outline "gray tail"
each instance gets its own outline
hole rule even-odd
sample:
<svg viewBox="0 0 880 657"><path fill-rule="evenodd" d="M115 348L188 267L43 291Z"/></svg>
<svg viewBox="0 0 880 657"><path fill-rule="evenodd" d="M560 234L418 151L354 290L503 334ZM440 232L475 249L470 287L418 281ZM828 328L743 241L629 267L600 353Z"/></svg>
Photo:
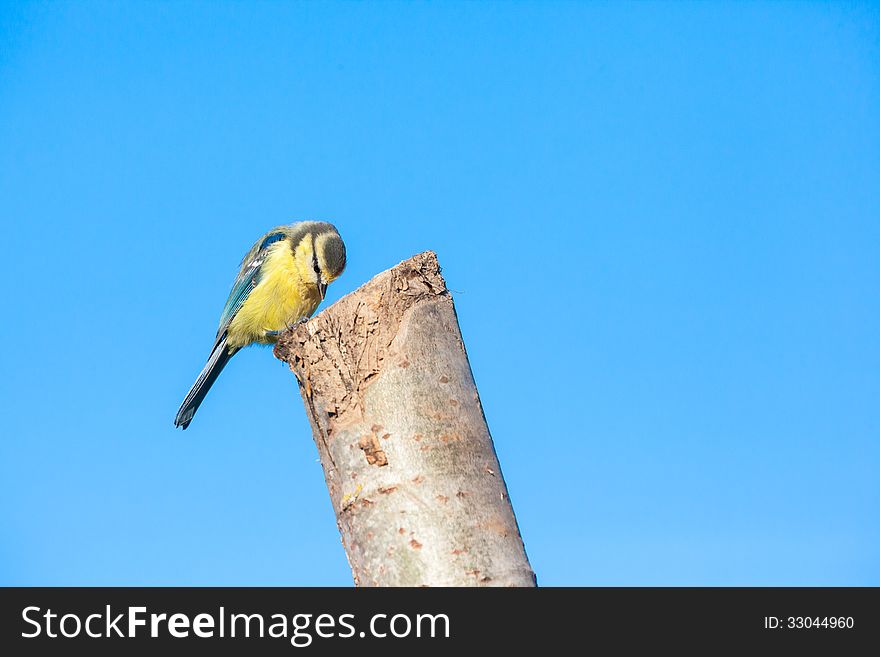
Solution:
<svg viewBox="0 0 880 657"><path fill-rule="evenodd" d="M197 410L220 373L232 356L236 353L237 349L230 352L227 348L227 340L225 334L215 345L206 364L182 403L174 421L175 427L180 427L185 430L192 420Z"/></svg>

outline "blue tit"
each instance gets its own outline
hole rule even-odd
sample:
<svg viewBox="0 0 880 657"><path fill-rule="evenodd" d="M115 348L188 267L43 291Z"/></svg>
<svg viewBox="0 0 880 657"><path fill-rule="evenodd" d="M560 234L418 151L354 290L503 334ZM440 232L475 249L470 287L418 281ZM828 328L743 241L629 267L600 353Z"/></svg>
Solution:
<svg viewBox="0 0 880 657"><path fill-rule="evenodd" d="M181 405L174 422L176 426L186 429L210 388L230 358L240 349L253 343L270 344L276 341L282 330L310 317L324 298L327 286L341 274L346 264L345 246L336 228L330 223L307 221L274 228L258 240L244 257L221 316L213 348L206 364Z"/></svg>

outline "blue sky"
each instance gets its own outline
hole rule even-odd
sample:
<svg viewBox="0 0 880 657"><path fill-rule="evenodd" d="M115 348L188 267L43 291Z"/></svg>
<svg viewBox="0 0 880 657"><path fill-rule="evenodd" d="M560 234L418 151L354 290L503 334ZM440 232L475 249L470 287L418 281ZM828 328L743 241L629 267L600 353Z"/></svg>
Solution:
<svg viewBox="0 0 880 657"><path fill-rule="evenodd" d="M264 348L236 355L185 434L171 426L177 406L205 360L238 260L256 237L273 225L303 218L336 222L348 246L349 268L330 289L330 302L417 251L436 249L454 298L480 393L532 564L545 585L880 585L880 14L876 5L852 3L98 3L0 4L0 228L3 238L4 311L0 331L0 585L351 585L313 440L292 375Z"/></svg>

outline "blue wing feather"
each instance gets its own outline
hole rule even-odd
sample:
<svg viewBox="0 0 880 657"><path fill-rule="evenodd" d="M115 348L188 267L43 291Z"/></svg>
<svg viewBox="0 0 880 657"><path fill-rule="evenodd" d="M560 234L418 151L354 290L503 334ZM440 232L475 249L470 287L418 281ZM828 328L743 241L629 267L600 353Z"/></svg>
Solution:
<svg viewBox="0 0 880 657"><path fill-rule="evenodd" d="M259 280L260 267L256 266L251 268L244 277L240 277L236 280L221 314L217 335L218 341L226 331L233 318L252 290L258 284Z"/></svg>
<svg viewBox="0 0 880 657"><path fill-rule="evenodd" d="M236 314L251 292L260 281L261 267L266 250L273 244L285 238L285 232L272 232L267 235L248 253L243 261L238 275L222 312L216 338L219 343Z"/></svg>
<svg viewBox="0 0 880 657"><path fill-rule="evenodd" d="M265 237L262 241L260 245L260 250L265 249L272 244L285 238L285 233L271 233Z"/></svg>

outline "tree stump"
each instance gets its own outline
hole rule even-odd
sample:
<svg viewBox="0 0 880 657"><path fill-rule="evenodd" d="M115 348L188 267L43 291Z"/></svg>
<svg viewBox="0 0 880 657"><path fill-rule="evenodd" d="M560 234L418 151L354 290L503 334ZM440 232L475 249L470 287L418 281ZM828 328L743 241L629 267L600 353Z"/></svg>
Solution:
<svg viewBox="0 0 880 657"><path fill-rule="evenodd" d="M535 575L530 567L476 388L450 294L441 275L436 255L428 250L380 274L308 321L283 333L275 348L275 356L288 363L295 376L308 414L343 543L357 586L535 586Z"/></svg>

